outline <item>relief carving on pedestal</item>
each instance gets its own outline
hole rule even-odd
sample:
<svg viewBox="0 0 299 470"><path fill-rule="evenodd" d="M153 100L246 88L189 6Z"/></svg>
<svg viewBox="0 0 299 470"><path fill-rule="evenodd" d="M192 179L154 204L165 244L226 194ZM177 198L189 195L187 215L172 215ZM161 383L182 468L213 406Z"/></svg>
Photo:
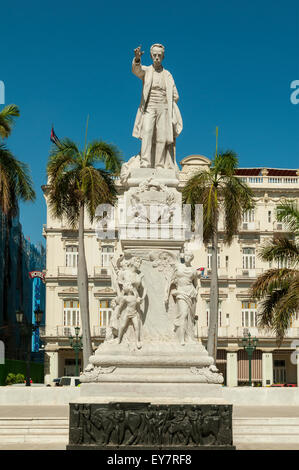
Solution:
<svg viewBox="0 0 299 470"><path fill-rule="evenodd" d="M184 446L190 447L203 446L228 446L232 445L231 415L232 411L231 406L227 405L157 405L142 403L134 404L113 403L105 405L96 404L90 405L71 404L70 435L70 445L83 444L88 445L129 447L140 446L165 446L169 447Z"/></svg>

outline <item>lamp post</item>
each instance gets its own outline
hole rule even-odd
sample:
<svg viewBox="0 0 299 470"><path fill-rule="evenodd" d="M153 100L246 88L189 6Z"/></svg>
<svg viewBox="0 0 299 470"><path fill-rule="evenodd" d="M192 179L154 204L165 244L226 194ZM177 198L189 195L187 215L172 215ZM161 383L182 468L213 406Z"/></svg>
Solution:
<svg viewBox="0 0 299 470"><path fill-rule="evenodd" d="M28 339L27 349L26 368L26 386L30 386L30 370L31 348L31 343L32 333L36 331L39 327L43 316L43 312L38 305L38 308L34 311L35 317L35 324L28 323L23 311L21 310L16 311L16 318L18 325L19 323L21 333Z"/></svg>
<svg viewBox="0 0 299 470"><path fill-rule="evenodd" d="M247 353L248 354L249 368L249 386L253 385L252 384L252 381L251 364L253 353L256 349L257 344L259 340L255 337L252 338L250 333L246 328L245 330L244 328L242 341L244 349Z"/></svg>
<svg viewBox="0 0 299 470"><path fill-rule="evenodd" d="M75 337L71 336L69 338L70 342L70 346L74 349L75 355L76 372L75 374L78 378L79 374L79 352L82 348L82 336L79 336L80 328L81 327L77 326L75 328Z"/></svg>

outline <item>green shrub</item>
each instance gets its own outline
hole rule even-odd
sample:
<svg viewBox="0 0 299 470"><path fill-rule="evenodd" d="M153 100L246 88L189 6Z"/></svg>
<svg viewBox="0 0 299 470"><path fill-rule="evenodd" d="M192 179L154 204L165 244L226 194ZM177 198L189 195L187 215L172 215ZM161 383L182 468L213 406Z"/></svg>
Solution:
<svg viewBox="0 0 299 470"><path fill-rule="evenodd" d="M23 374L17 373L19 374L9 373L7 376L5 381L6 385L18 384L19 383L24 383L25 378Z"/></svg>

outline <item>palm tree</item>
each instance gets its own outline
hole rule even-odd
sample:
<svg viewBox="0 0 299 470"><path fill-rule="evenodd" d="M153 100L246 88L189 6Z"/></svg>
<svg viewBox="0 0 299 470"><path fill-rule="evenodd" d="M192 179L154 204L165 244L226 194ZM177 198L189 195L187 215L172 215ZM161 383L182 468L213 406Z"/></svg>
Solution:
<svg viewBox="0 0 299 470"><path fill-rule="evenodd" d="M91 222L94 220L97 206L104 203L114 204L116 199L116 191L112 176L119 172L121 162L120 151L114 146L97 140L85 146L84 150L80 150L74 142L66 138L60 142L59 146L53 147L50 154L47 169L50 184L49 195L49 202L53 215L58 218L65 216L73 230L78 227L78 272L77 281L82 325L83 347L83 362L86 367L92 354L89 314L88 285L88 279L84 243L84 214L87 209ZM96 164L102 164L99 168ZM105 169L101 168L104 163Z"/></svg>
<svg viewBox="0 0 299 470"><path fill-rule="evenodd" d="M224 214L224 243L232 244L233 236L237 233L243 212L253 207L252 194L250 188L235 175L238 164L238 158L235 152L229 150L216 155L209 169L201 171L190 178L183 190L183 199L184 203L190 204L193 212L197 203L203 205L203 237L204 243L211 243L211 272L210 295L210 316L207 348L209 355L213 357L216 363L218 327L218 316L219 288L217 262L218 232L218 224L220 212Z"/></svg>
<svg viewBox="0 0 299 470"><path fill-rule="evenodd" d="M279 343L281 342L291 321L292 315L299 311L299 273L298 269L299 257L299 210L296 204L290 200L277 207L276 216L277 220L286 224L291 235L287 237L275 237L271 240L267 240L261 248L259 255L264 261L277 263L279 267L270 269L257 278L251 287L251 296L261 301L260 305L259 320L259 326L271 328L276 334Z"/></svg>
<svg viewBox="0 0 299 470"><path fill-rule="evenodd" d="M3 108L0 112L0 137L3 139L7 138L11 133L13 124L14 122L14 118L20 116L19 109L16 105L12 104Z"/></svg>
<svg viewBox="0 0 299 470"><path fill-rule="evenodd" d="M12 224L12 219L17 215L19 207L19 201L35 201L35 194L28 166L15 158L4 144L0 142L0 208L2 212L2 216L5 221L5 236L4 257L3 296L3 317L6 322L8 319L8 305L10 278L10 236Z"/></svg>
<svg viewBox="0 0 299 470"><path fill-rule="evenodd" d="M0 143L0 207L3 213L11 218L18 214L18 204L20 200L25 201L35 201L35 193L33 189L32 181L28 165L16 159L7 148L5 144Z"/></svg>

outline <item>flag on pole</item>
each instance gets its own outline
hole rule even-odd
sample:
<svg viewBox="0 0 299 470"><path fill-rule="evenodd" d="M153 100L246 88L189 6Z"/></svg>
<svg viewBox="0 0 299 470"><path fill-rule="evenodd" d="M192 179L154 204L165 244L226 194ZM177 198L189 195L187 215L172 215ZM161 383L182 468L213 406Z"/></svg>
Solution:
<svg viewBox="0 0 299 470"><path fill-rule="evenodd" d="M61 143L59 139L56 135L54 131L53 125L51 129L51 133L50 140L59 148L63 147L62 146Z"/></svg>

